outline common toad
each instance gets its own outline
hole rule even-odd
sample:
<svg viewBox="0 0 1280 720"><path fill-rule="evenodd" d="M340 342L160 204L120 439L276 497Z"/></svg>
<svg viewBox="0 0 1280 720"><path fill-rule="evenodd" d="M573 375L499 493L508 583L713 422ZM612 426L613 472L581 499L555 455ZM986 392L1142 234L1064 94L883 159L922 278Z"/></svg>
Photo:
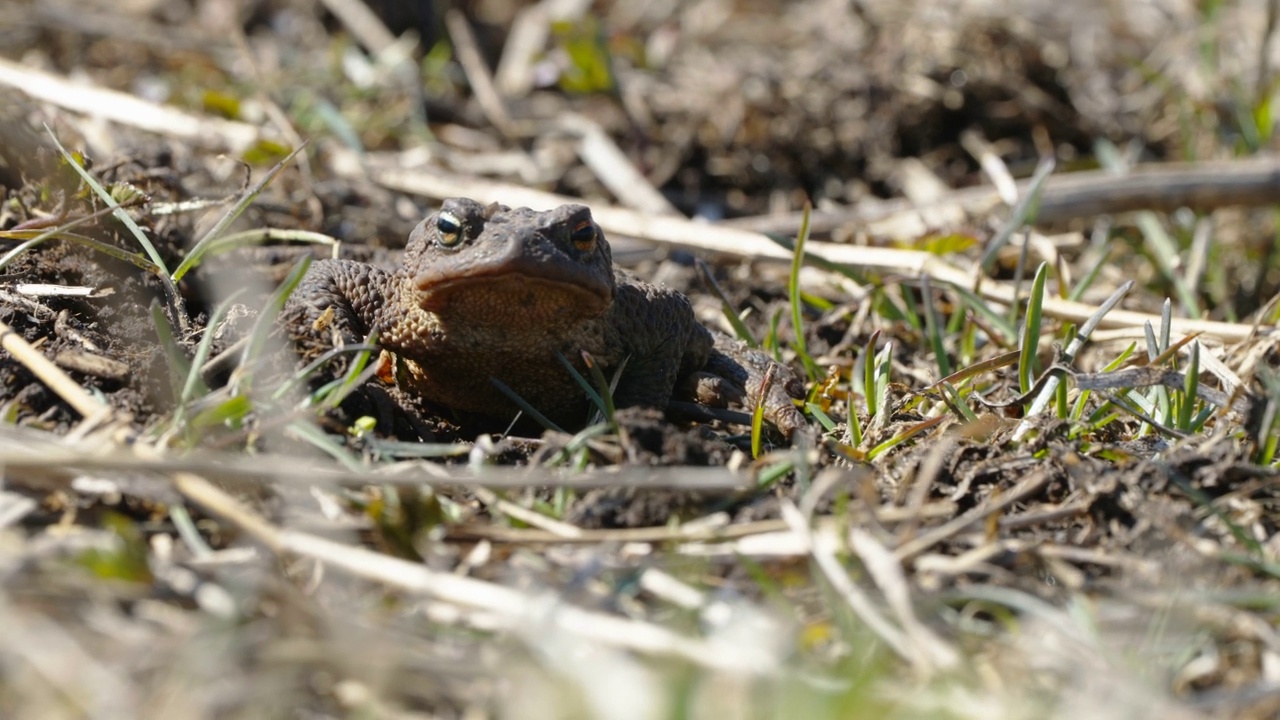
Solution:
<svg viewBox="0 0 1280 720"><path fill-rule="evenodd" d="M764 416L788 437L805 422L790 398L802 396L803 386L790 369L720 333L710 331L696 321L689 300L679 292L645 283L612 266L610 247L586 206L566 205L544 212L451 198L412 231L401 265L393 272L350 260L318 260L290 298L285 317L294 330L329 328L345 343L360 342L376 330L378 344L394 356L396 387L412 396L458 411L503 420L514 418L518 408L490 379L496 378L558 425L581 427L588 418L589 400L558 355L585 374L584 350L610 379L622 367L613 396L617 408L637 405L664 408L671 399L689 399L713 406L752 406L764 391Z"/></svg>

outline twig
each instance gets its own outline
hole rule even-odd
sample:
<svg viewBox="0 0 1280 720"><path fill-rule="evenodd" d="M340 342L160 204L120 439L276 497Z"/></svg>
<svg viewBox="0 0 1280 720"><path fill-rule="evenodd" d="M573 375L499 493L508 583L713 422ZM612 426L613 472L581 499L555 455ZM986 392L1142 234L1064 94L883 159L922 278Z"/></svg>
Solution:
<svg viewBox="0 0 1280 720"><path fill-rule="evenodd" d="M692 639L656 625L598 613L562 603L550 603L527 592L476 579L432 570L423 565L304 533L276 527L226 493L201 478L185 472L174 475L175 487L190 500L249 534L255 540L275 552L310 558L351 576L377 582L465 608L492 612L501 630L528 629L531 622L546 625L544 632L569 634L587 640L643 652L678 657L705 667L750 674L769 674L775 670L780 659L766 648L718 644Z"/></svg>
<svg viewBox="0 0 1280 720"><path fill-rule="evenodd" d="M479 50L477 42L464 15L454 7L445 12L445 22L458 59L466 75L479 106L489 120L504 136L512 137L516 134L514 125L502 99L494 86L492 76Z"/></svg>
<svg viewBox="0 0 1280 720"><path fill-rule="evenodd" d="M568 114L561 118L561 123L568 129L578 135L577 150L584 163L621 203L636 210L659 215L677 215L677 210L648 180L634 165L628 157L596 122L577 114Z"/></svg>
<svg viewBox="0 0 1280 720"><path fill-rule="evenodd" d="M961 532L972 525L1020 500L1038 491L1048 484L1051 476L1048 472L1040 471L1024 479L1007 492L991 498L952 520L929 530L917 537L902 544L895 549L894 554L900 561L906 561L935 545Z"/></svg>
<svg viewBox="0 0 1280 720"><path fill-rule="evenodd" d="M544 49L550 33L551 18L544 3L538 3L518 10L509 29L506 42L494 76L495 85L505 97L524 97L532 90L534 83L533 58Z"/></svg>
<svg viewBox="0 0 1280 720"><path fill-rule="evenodd" d="M794 504L787 500L782 501L781 511L793 534L802 538L818 568L849 607L866 626L870 630L903 659L919 667L926 659L917 656L906 633L887 619L862 589L856 585L836 557L840 544L839 539L834 532L814 532Z"/></svg>
<svg viewBox="0 0 1280 720"><path fill-rule="evenodd" d="M62 77L0 59L0 84L19 90L33 98L62 108L156 133L183 138L200 147L239 152L257 142L264 133L257 127L244 123L197 115L143 100L129 94L80 83L73 83Z"/></svg>
<svg viewBox="0 0 1280 720"><path fill-rule="evenodd" d="M354 38L372 55L377 56L395 43L396 39L386 26L366 4L358 0L321 0L322 4L349 30Z"/></svg>
<svg viewBox="0 0 1280 720"><path fill-rule="evenodd" d="M573 543L594 544L612 542L660 543L673 542L704 544L711 543L726 543L744 538L787 533L788 526L782 520L761 520L750 522L740 522L724 527L708 528L699 526L651 527L607 529L579 529L574 537L537 529L506 528L488 524L466 524L449 527L448 534L449 539L468 540L482 539L497 542L529 544L544 543ZM956 511L955 504L948 502L935 502L917 509L880 506L873 509L872 514L877 523L888 524L930 518L935 519L952 517ZM833 517L820 517L814 521L817 527L840 527L840 520Z"/></svg>
<svg viewBox="0 0 1280 720"><path fill-rule="evenodd" d="M1280 196L1280 158L1264 157L1255 159L1194 163L1161 163L1136 166L1123 177L1105 170L1062 174L1048 178L1043 187L1036 222L1040 224L1140 210L1172 211L1182 207L1205 210L1234 206L1269 206ZM886 201L840 211L813 212L811 233L825 234L845 226L855 226L873 236L916 236L933 228L953 225L969 217L984 215L1004 205L997 191L989 187L958 190L935 204L917 208L903 201ZM727 224L763 232L794 233L800 223L800 213L737 219ZM1030 183L1026 180L1018 182L1018 194L1024 196Z"/></svg>
<svg viewBox="0 0 1280 720"><path fill-rule="evenodd" d="M40 441L47 435L0 426L0 466L15 471L52 473L93 472L159 473L190 472L260 487L263 480L325 486L363 486L373 482L392 485L422 484L511 488L555 486L586 489L595 488L641 487L654 490L676 489L709 492L741 491L754 486L750 475L735 473L725 468L649 468L637 467L586 473L561 472L547 468L488 467L473 472L424 462L405 461L359 471L351 471L299 457L277 454L268 459L233 453L204 453L179 457L166 455L144 458L125 448L109 451ZM52 364L34 351L42 363ZM97 402L85 392L89 404ZM65 375L58 367L52 366L54 372ZM84 391L72 383L71 387Z"/></svg>
<svg viewBox="0 0 1280 720"><path fill-rule="evenodd" d="M0 346L26 367L77 412L86 419L102 420L112 412L110 406L100 402L73 380L61 369L28 343L5 323L0 322Z"/></svg>
<svg viewBox="0 0 1280 720"><path fill-rule="evenodd" d="M722 225L711 225L677 217L657 216L623 208L592 204L593 217L606 232L634 238L716 252L732 256L790 262L793 257L788 250L759 233ZM385 161L362 164L352 155L344 159L336 152L333 167L338 173L363 175L366 170L372 180L388 188L434 198L465 196L483 203L495 202L544 210L581 200L512 184L451 175L437 170L411 171L395 167ZM893 248L855 246L810 240L806 245L807 257L855 268L896 272L912 276L928 273L933 279L963 287L971 286L970 275L931 253ZM1249 337L1253 329L1251 325L1180 318L1172 320L1172 331L1183 334L1199 333L1236 343ZM1048 316L1081 324L1096 312L1098 306L1051 297L1044 300L1043 311ZM1159 326L1159 315L1117 309L1109 312L1100 324L1101 328L1127 328L1138 334L1147 322ZM984 298L1008 305L1016 300L1015 288L1001 282L985 281L979 291ZM1272 163L1272 170L1280 177L1280 163ZM1280 196L1280 178L1271 192ZM1269 334L1271 328L1258 331L1263 335Z"/></svg>

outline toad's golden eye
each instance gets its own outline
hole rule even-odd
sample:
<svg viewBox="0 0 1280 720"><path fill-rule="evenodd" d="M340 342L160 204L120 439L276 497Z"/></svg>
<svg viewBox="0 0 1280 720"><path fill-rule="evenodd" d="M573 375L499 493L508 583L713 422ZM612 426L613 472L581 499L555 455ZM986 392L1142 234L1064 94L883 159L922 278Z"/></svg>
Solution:
<svg viewBox="0 0 1280 720"><path fill-rule="evenodd" d="M456 246L462 240L462 222L453 214L446 211L440 211L436 217L437 241L441 246L450 247Z"/></svg>
<svg viewBox="0 0 1280 720"><path fill-rule="evenodd" d="M588 252L594 248L597 236L597 232L596 225L590 220L586 220L576 225L570 235L570 238L574 245L579 251Z"/></svg>

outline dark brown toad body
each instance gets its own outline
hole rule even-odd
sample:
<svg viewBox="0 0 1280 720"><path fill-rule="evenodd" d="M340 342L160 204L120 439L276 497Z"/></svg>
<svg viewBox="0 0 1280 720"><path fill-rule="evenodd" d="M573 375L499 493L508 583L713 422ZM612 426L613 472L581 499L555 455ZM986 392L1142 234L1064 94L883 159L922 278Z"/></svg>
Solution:
<svg viewBox="0 0 1280 720"><path fill-rule="evenodd" d="M620 366L624 368L613 395L617 407L637 405L665 407L673 395L716 405L750 403L766 389L766 416L788 436L804 422L789 398L803 389L789 369L697 323L685 295L639 281L613 268L609 246L586 206L568 205L544 212L452 198L411 233L402 264L394 273L349 260L317 261L291 298L286 316L295 328L310 326L332 307L332 326L345 342L359 342L376 330L379 344L395 356L397 386L403 392L458 411L504 420L515 416L518 407L492 382L495 378L562 427L579 426L588 420L589 400L560 358L566 359L586 376L583 350L612 378Z"/></svg>

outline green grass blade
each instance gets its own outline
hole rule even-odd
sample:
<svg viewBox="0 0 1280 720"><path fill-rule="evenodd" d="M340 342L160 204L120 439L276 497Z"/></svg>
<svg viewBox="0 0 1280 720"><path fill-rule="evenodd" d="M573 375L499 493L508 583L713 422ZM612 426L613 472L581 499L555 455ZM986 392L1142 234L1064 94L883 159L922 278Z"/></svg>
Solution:
<svg viewBox="0 0 1280 720"><path fill-rule="evenodd" d="M524 412L545 428L551 430L567 434L565 430L550 420L507 385L496 378L491 377L490 382L501 392Z"/></svg>
<svg viewBox="0 0 1280 720"><path fill-rule="evenodd" d="M198 394L202 396L209 391L200 377L200 373L211 351L213 339L219 326L232 307L234 301L243 293L243 288L233 292L216 307L207 324L198 344L179 397L179 409L186 405Z"/></svg>
<svg viewBox="0 0 1280 720"><path fill-rule="evenodd" d="M1103 372L1110 372L1115 370L1122 366L1132 355L1137 347L1136 342L1132 342L1120 354L1103 368ZM1078 397L1073 411L1071 416L1073 420L1078 420L1082 417L1085 406L1089 398L1092 394L1092 390L1082 390Z"/></svg>
<svg viewBox="0 0 1280 720"><path fill-rule="evenodd" d="M333 348L310 362L302 369L296 372L282 383L271 395L271 400L279 400L284 397L296 387L300 385L327 363L339 355L344 354L378 351L378 347L362 343Z"/></svg>
<svg viewBox="0 0 1280 720"><path fill-rule="evenodd" d="M250 366L251 362L261 355L276 319L289 297L305 275L312 261L311 256L303 256L294 265L280 286L273 293L256 320L248 342L241 355L240 369L244 371Z"/></svg>
<svg viewBox="0 0 1280 720"><path fill-rule="evenodd" d="M585 377L564 357L562 353L557 352L556 356L558 360L601 413L605 413L605 404L603 398Z"/></svg>
<svg viewBox="0 0 1280 720"><path fill-rule="evenodd" d="M847 411L847 424L846 441L856 447L860 447L863 439L862 428L858 410L853 399L858 396L859 374L857 368L857 363L862 363L863 369L862 376L862 397L869 403L867 389L865 368L870 362L870 356L865 348L850 373L849 380Z"/></svg>
<svg viewBox="0 0 1280 720"><path fill-rule="evenodd" d="M1056 162L1052 157L1046 157L1040 161L1030 181L1027 191L1018 202L1009 218L991 240L978 265L985 275L989 271L999 252L1009 241L1015 232L1026 224L1033 216L1038 205L1045 181L1054 170Z"/></svg>
<svg viewBox="0 0 1280 720"><path fill-rule="evenodd" d="M751 428L750 439L752 459L760 457L761 452L763 429L763 392L760 398L758 398L752 411L751 418Z"/></svg>
<svg viewBox="0 0 1280 720"><path fill-rule="evenodd" d="M788 281L788 289L793 331L795 336L793 348L803 364L809 381L821 379L821 374L807 351L803 320L803 302L800 296L799 274L804 262L804 246L810 233L812 205L806 202L802 216L801 225L796 239Z"/></svg>
<svg viewBox="0 0 1280 720"><path fill-rule="evenodd" d="M837 426L836 422L816 403L812 402L806 402L806 408L807 412L818 421L825 431L829 433L835 430Z"/></svg>
<svg viewBox="0 0 1280 720"><path fill-rule="evenodd" d="M289 430L299 437L335 459L353 472L366 472L370 469L356 457L349 452L342 444L336 441L319 427L310 422L304 421L296 421L288 425Z"/></svg>
<svg viewBox="0 0 1280 720"><path fill-rule="evenodd" d="M1080 301L1084 294L1093 284L1096 280L1098 275L1103 267L1108 265L1109 254L1104 254L1099 257L1099 261L1092 266L1076 283L1066 298L1072 301Z"/></svg>
<svg viewBox="0 0 1280 720"><path fill-rule="evenodd" d="M159 277L174 317L181 330L185 333L188 325L184 302L168 272L167 267L160 255L145 233L124 209L101 184L96 181L62 145L47 124L44 128L64 159L111 211L112 216L129 230L144 250L153 267L149 269Z"/></svg>
<svg viewBox="0 0 1280 720"><path fill-rule="evenodd" d="M925 329L940 377L946 377L952 373L950 361L947 355L942 334L943 330L939 322L928 275L923 275L922 280L923 311L925 323Z"/></svg>
<svg viewBox="0 0 1280 720"><path fill-rule="evenodd" d="M111 214L134 235L150 260L159 271L167 276L168 272L166 265L156 249L144 232L103 186L84 169L71 153L67 151L50 128L46 125L46 131L65 161L111 210Z"/></svg>
<svg viewBox="0 0 1280 720"><path fill-rule="evenodd" d="M696 267L705 285L720 302L723 314L732 327L737 338L747 343L750 347L755 348L759 347L759 343L733 307L717 281L715 279L706 263L699 259L696 263Z"/></svg>
<svg viewBox="0 0 1280 720"><path fill-rule="evenodd" d="M601 402L600 407L605 421L615 432L618 428L615 417L615 405L613 397L613 390L621 376L621 372L616 373L612 384L605 376L599 365L590 354L584 350L582 356L587 368L598 391L598 396Z"/></svg>
<svg viewBox="0 0 1280 720"><path fill-rule="evenodd" d="M166 317L158 302L153 300L150 305L149 310L156 328L158 343L168 362L170 384L174 397L180 397L183 388L184 378L189 376L191 372L191 366L175 339Z"/></svg>
<svg viewBox="0 0 1280 720"><path fill-rule="evenodd" d="M1003 314L988 305L983 298L966 288L949 283L942 283L959 296L962 303L984 318L993 329L1002 334L1003 338L992 338L1005 347L1013 347L1017 341L1018 331L1014 324Z"/></svg>
<svg viewBox="0 0 1280 720"><path fill-rule="evenodd" d="M1161 274L1172 287L1185 313L1191 317L1200 317L1201 311L1198 301L1178 269L1181 262L1177 245L1167 232L1154 212L1148 211L1137 212L1136 220L1138 227L1146 241L1148 252Z"/></svg>
<svg viewBox="0 0 1280 720"><path fill-rule="evenodd" d="M961 396L959 392L954 386L947 382L943 382L938 386L948 406L959 418L962 422L971 423L978 421L977 416L967 404Z"/></svg>
<svg viewBox="0 0 1280 720"><path fill-rule="evenodd" d="M193 406L197 410L188 423L190 429L199 430L205 430L214 427L229 424L240 428L244 419L253 410L253 405L248 396L244 394L238 394L211 405L201 400L196 402Z"/></svg>
<svg viewBox="0 0 1280 720"><path fill-rule="evenodd" d="M202 256L197 260L206 260L232 250L244 247L248 247L270 242L288 241L333 247L341 243L337 239L325 234L302 230L284 230L272 228L257 228L219 237L209 242L202 250ZM175 270L175 276L180 270L184 275L190 268L184 268L180 265L179 270ZM174 279L182 279L180 274Z"/></svg>
<svg viewBox="0 0 1280 720"><path fill-rule="evenodd" d="M891 362L894 343L890 341L885 346L875 357L875 370L873 384L877 410L873 420L882 422L886 420L889 408L888 395L891 370Z"/></svg>
<svg viewBox="0 0 1280 720"><path fill-rule="evenodd" d="M375 332L364 346L355 356L344 374L333 387L323 394L323 402L317 403L319 407L326 410L336 409L350 394L374 376L378 370L378 366L370 364L376 350L377 333Z"/></svg>
<svg viewBox="0 0 1280 720"><path fill-rule="evenodd" d="M150 272L157 272L156 268L148 258L69 231L77 226L91 222L112 213L115 208L103 208L84 216L66 222L46 230L30 229L13 229L0 231L0 239L24 241L0 257L0 271L21 254L49 239L56 239L84 245L96 250L125 261Z"/></svg>
<svg viewBox="0 0 1280 720"><path fill-rule="evenodd" d="M1107 298L1090 317L1086 320L1062 354L1062 362L1067 365L1072 364L1077 354L1106 315L1119 304L1122 299L1134 286L1134 281L1127 281ZM1048 379L1041 391L1026 412L1026 417L1014 432L1012 439L1017 441L1023 438L1034 426L1028 420L1044 411L1056 395L1056 389L1062 378L1055 375Z"/></svg>
<svg viewBox="0 0 1280 720"><path fill-rule="evenodd" d="M1018 372L1020 392L1029 393L1034 383L1034 377L1036 373L1036 361L1043 316L1043 297L1048 271L1048 263L1041 263L1036 272L1027 306L1019 357Z"/></svg>
<svg viewBox="0 0 1280 720"><path fill-rule="evenodd" d="M1172 332L1172 303L1167 297L1162 305L1159 348L1160 353L1164 352L1170 347Z"/></svg>
<svg viewBox="0 0 1280 720"><path fill-rule="evenodd" d="M1179 407L1177 427L1185 432L1191 430L1195 407L1198 399L1200 364L1200 343L1198 341L1192 343L1189 353L1190 357L1188 366L1186 370L1183 395Z"/></svg>
<svg viewBox="0 0 1280 720"><path fill-rule="evenodd" d="M869 418L874 418L878 413L878 397L875 391L876 385L876 360L875 345L880 335L880 331L876 330L872 334L865 345L862 357L864 374L863 381L863 393L866 403Z"/></svg>
<svg viewBox="0 0 1280 720"><path fill-rule="evenodd" d="M884 442L868 451L867 456L868 461L873 460L880 455L908 441L927 430L936 426L948 418L945 414L912 425Z"/></svg>
<svg viewBox="0 0 1280 720"><path fill-rule="evenodd" d="M175 282L179 280L205 257L214 241L218 239L230 224L235 221L287 164L293 160L306 146L305 142L270 169L261 179L245 192L233 206L232 205L191 249L173 272L172 279Z"/></svg>

